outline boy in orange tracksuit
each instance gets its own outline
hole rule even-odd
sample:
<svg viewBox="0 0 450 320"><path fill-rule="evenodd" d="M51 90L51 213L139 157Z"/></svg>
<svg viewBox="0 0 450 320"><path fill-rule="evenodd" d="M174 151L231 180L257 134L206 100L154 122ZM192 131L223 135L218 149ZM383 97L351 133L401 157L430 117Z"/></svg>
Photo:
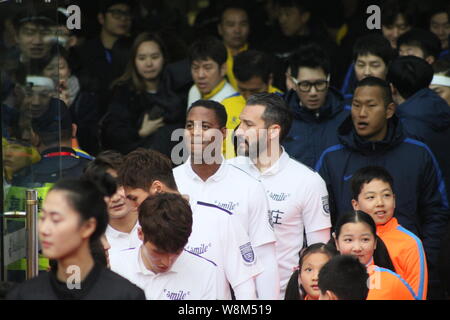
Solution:
<svg viewBox="0 0 450 320"><path fill-rule="evenodd" d="M355 210L361 210L371 215L377 226L377 235L382 239L386 246L393 264L397 273L409 284L413 291L415 299L421 300L425 300L427 295L428 277L428 273L426 259L421 240L411 232L399 225L397 219L393 217L395 209L395 196L393 192L393 178L384 168L372 166L359 169L353 176L351 183L353 198L352 205ZM393 277L393 275L384 277Z"/></svg>

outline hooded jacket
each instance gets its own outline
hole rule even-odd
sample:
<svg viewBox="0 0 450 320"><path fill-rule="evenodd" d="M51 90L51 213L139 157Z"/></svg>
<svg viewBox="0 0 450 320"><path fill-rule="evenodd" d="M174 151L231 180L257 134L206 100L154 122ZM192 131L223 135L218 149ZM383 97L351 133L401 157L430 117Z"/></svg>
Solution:
<svg viewBox="0 0 450 320"><path fill-rule="evenodd" d="M326 182L330 198L331 221L335 222L341 213L352 210L351 203L352 198L350 180L355 171L365 166L376 165L386 168L392 176L394 181L394 192L396 196L396 207L395 216L401 225L415 234L422 239L429 265L430 279L432 270L436 263L441 239L446 230L449 214L449 208L445 186L439 166L429 147L424 143L406 136L398 118L394 115L388 122L388 131L385 138L381 141L372 142L363 140L355 131L351 117L347 118L338 129L339 144L330 147L325 150L316 164L315 168Z"/></svg>
<svg viewBox="0 0 450 320"><path fill-rule="evenodd" d="M436 157L442 172L447 190L447 197L450 196L449 190L450 184L450 108L446 102L438 95L433 91L425 87L417 92L403 103L398 106L396 112L401 121L406 133L410 136L427 144Z"/></svg>
<svg viewBox="0 0 450 320"><path fill-rule="evenodd" d="M337 136L337 128L349 114L349 106L345 105L343 97L338 91L333 88L329 88L324 105L317 110L313 111L299 105L300 100L295 90L290 90L286 95L285 100L289 106L293 114L293 120L291 129L283 144L288 154L293 158L312 168L313 168L323 151L328 147L338 143Z"/></svg>

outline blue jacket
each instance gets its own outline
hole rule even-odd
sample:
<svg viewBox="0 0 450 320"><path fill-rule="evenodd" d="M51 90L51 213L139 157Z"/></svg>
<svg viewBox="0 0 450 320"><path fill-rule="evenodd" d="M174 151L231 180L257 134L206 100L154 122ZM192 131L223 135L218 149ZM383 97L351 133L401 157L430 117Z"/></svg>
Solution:
<svg viewBox="0 0 450 320"><path fill-rule="evenodd" d="M355 171L369 165L378 165L387 169L394 178L394 191L396 195L396 209L395 216L403 227L413 232L422 239L429 264L430 274L436 265L441 238L445 232L449 216L449 207L445 187L437 161L427 145L414 139L407 137L398 118L394 116L389 122L388 132L384 140L376 142L365 141L357 135L350 116L346 119L338 129L339 144L333 146L324 151L315 167L326 182L330 198L330 206L332 222L334 223L339 215L352 209L351 202L352 197L351 193L350 180Z"/></svg>
<svg viewBox="0 0 450 320"><path fill-rule="evenodd" d="M427 144L436 157L443 174L444 180L447 187L447 197L449 197L450 177L450 108L445 100L444 100L432 90L426 88L419 91L397 107L396 114L401 120L406 133L410 136Z"/></svg>
<svg viewBox="0 0 450 320"><path fill-rule="evenodd" d="M337 143L337 129L340 124L349 114L349 106L345 106L343 98L341 94L336 90L331 87L328 92L325 104L315 112L299 105L299 99L297 94L294 90L290 90L285 96L285 100L293 112L293 121L291 129L283 144L288 154L295 159L312 168L318 160L322 152L328 147Z"/></svg>

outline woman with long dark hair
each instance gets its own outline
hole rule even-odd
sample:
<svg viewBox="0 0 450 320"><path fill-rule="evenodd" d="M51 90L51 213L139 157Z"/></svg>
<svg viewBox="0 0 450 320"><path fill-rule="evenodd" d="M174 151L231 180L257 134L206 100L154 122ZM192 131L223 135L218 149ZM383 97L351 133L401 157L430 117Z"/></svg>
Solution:
<svg viewBox="0 0 450 320"><path fill-rule="evenodd" d="M101 124L101 139L103 149L113 149L125 154L139 147L150 148L161 152L169 156L173 145L170 138L174 129L183 127L185 114L181 98L171 90L170 78L165 74L165 66L169 59L162 39L156 34L145 32L137 37L133 45L129 62L123 75L112 84L113 90L113 95L109 109Z"/></svg>
<svg viewBox="0 0 450 320"><path fill-rule="evenodd" d="M63 299L98 300L145 300L144 292L127 280L106 268L93 258L96 253L91 244L96 244L105 232L108 222L108 215L105 201L116 191L116 185L111 176L104 174L94 178L70 179L61 180L54 185L48 193L44 201L38 227L40 240L43 253L46 257L56 261L51 270L21 284L14 288L7 298L15 300L58 300Z"/></svg>

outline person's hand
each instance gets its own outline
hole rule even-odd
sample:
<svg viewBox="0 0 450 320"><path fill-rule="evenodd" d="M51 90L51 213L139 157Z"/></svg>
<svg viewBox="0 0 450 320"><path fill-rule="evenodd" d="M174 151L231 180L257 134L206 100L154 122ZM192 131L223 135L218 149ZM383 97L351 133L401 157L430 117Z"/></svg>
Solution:
<svg viewBox="0 0 450 320"><path fill-rule="evenodd" d="M148 114L145 114L142 123L141 127L139 131L139 136L143 138L148 136L150 135L160 128L165 125L163 121L163 117L154 120L150 120Z"/></svg>

